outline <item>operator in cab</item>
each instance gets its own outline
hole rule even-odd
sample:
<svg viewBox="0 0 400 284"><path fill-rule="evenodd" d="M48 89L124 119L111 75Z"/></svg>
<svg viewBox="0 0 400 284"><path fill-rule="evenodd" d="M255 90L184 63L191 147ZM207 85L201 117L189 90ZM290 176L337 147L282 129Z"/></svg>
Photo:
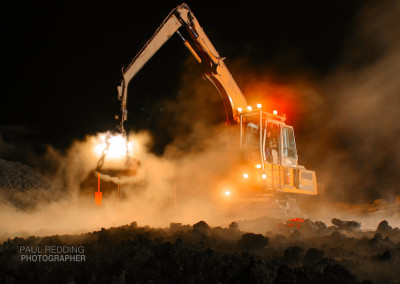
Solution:
<svg viewBox="0 0 400 284"><path fill-rule="evenodd" d="M267 130L266 145L266 159L268 163L277 163L278 159L277 144L277 136L272 134L270 129Z"/></svg>

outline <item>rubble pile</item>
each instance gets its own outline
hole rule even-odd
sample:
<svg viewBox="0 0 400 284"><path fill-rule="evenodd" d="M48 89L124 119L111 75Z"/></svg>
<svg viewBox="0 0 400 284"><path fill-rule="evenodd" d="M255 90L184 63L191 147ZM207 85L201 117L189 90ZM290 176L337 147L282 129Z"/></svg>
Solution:
<svg viewBox="0 0 400 284"><path fill-rule="evenodd" d="M20 163L7 161L0 158L0 199L2 202L6 202L20 209L34 209L39 203L39 202L56 200L59 196L59 190L54 187L50 181L29 167Z"/></svg>
<svg viewBox="0 0 400 284"><path fill-rule="evenodd" d="M81 283L236 283L354 283L395 283L400 277L400 230L389 226L388 222L382 220L376 231L363 231L356 223L335 219L331 222L336 225L328 226L324 223L305 220L302 227L276 226L276 230L258 234L241 231L240 225L234 222L226 228L209 226L206 222L201 221L193 225L171 224L170 228L158 229L147 227L139 227L134 221L132 224L79 235L19 238L9 239L0 246L0 283L32 282L38 280L48 283L60 282ZM83 246L86 259L85 263L61 262L21 262L18 246L45 246L47 245Z"/></svg>

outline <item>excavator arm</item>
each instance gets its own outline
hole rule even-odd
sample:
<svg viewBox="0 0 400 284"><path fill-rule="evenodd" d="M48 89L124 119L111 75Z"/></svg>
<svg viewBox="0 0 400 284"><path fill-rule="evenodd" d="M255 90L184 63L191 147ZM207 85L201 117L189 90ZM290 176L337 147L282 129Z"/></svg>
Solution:
<svg viewBox="0 0 400 284"><path fill-rule="evenodd" d="M172 10L154 34L134 58L127 68L123 72L123 77L121 84L118 88L118 96L121 101L121 110L122 114L120 126L121 133L125 133L123 124L127 119L127 103L128 87L130 82L134 77L149 60L175 32L181 37L186 46L198 62L202 64L205 76L211 81L218 90L223 100L226 113L226 119L228 123L238 120L239 113L247 108L247 103L246 99L221 58L190 9L185 3ZM179 31L180 27L186 29L190 37L186 40Z"/></svg>

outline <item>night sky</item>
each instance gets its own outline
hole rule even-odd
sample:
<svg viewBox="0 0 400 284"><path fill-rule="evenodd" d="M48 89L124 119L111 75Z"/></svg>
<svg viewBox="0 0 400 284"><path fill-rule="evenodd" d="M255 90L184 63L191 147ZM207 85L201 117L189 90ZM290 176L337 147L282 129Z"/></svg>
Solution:
<svg viewBox="0 0 400 284"><path fill-rule="evenodd" d="M34 4L22 5L15 3L2 10L2 37L3 41L2 64L3 69L0 110L0 132L5 143L30 143L40 150L43 145L51 145L65 151L74 139L83 139L85 135L116 129L117 121L113 118L119 111L116 88L120 83L122 66L126 67L171 10L182 2L164 0L162 4L151 1L129 2L110 1L106 4L79 4L66 1L57 1L50 5ZM265 1L263 8L256 1L197 1L187 2L221 56L228 58L225 62L240 86L246 78L245 72L238 72L242 61L246 62L246 70L252 69L254 73L266 70L279 83L290 81L299 76L310 78L311 82L322 82L345 63L356 71L379 57L379 48L363 40L353 41L357 16L371 1L345 1ZM153 150L159 154L163 152L163 147L174 139L172 132L165 132L158 122L163 120L163 101L172 100L182 92L190 92L187 87L182 87L182 74L192 70L197 80L201 80L201 67L197 64L175 34L135 78L130 89L128 104L129 117L126 126L128 130L150 129L155 135L157 141ZM293 106L288 112L288 122L297 129L298 150L306 148L308 138L320 139L321 130L310 129L308 123L311 119L299 114ZM353 146L347 132L334 143L337 149L353 153ZM334 104L332 93L322 94L322 104ZM310 157L311 153L303 159L312 166L318 167L318 163ZM364 162L361 154L350 160ZM379 164L384 165L390 157L385 157ZM394 180L397 172L391 171L391 175ZM325 106L326 114L332 110ZM377 171L385 170L376 165ZM222 102L218 107L223 112ZM358 46L363 48L353 52Z"/></svg>

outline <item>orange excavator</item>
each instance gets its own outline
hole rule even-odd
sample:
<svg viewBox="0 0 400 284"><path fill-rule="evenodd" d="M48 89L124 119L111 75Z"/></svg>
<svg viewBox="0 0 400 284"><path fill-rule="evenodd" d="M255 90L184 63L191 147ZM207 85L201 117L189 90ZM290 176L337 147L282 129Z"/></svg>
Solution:
<svg viewBox="0 0 400 284"><path fill-rule="evenodd" d="M201 64L206 78L214 84L223 100L226 114L226 120L228 124L239 125L241 152L248 168L240 174L242 180L249 188L256 184L257 190L252 190L253 197L261 197L266 194L277 193L292 193L304 195L317 195L316 172L308 170L303 166L298 165L298 158L293 127L285 124L286 117L264 111L261 105L252 106L248 105L246 98L235 81L224 62L224 58L220 56L187 4L182 4L171 11L153 35L123 71L123 78L118 89L118 97L121 102L121 120L119 126L120 131L125 135L124 123L127 119L127 108L128 88L131 81L156 52L175 34L179 35L184 44L197 61ZM230 195L234 192L226 191L225 195ZM247 195L242 192L237 192L236 195Z"/></svg>

